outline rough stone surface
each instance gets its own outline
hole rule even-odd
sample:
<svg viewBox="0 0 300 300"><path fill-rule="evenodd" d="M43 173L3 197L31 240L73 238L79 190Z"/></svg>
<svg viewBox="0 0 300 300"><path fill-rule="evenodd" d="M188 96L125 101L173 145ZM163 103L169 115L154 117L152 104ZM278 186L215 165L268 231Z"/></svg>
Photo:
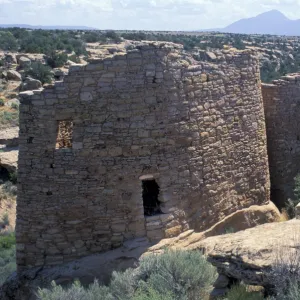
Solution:
<svg viewBox="0 0 300 300"><path fill-rule="evenodd" d="M24 69L24 68L29 67L30 67L31 63L31 60L28 58L24 56L17 56L17 60L20 67Z"/></svg>
<svg viewBox="0 0 300 300"><path fill-rule="evenodd" d="M8 80L17 81L22 81L22 77L20 73L14 70L8 70L7 73L6 77Z"/></svg>
<svg viewBox="0 0 300 300"><path fill-rule="evenodd" d="M16 150L9 150L7 151L1 151L0 154L0 168L2 167L9 171L10 172L16 172L18 163L18 151Z"/></svg>
<svg viewBox="0 0 300 300"><path fill-rule="evenodd" d="M217 267L219 273L250 285L256 285L268 287L272 286L272 279L269 272L276 259L276 250L285 247L298 251L299 244L299 239L295 238L300 229L300 220L293 220L287 222L271 223L263 225L233 234L211 237L200 242L196 248L203 250L208 257L208 261Z"/></svg>
<svg viewBox="0 0 300 300"><path fill-rule="evenodd" d="M299 129L300 101L300 74L291 74L283 77L279 80L274 81L273 84L263 84L262 88L265 110L268 144L268 152L270 168L271 182L271 190L272 200L279 206L283 207L289 198L293 199L294 195L293 191L294 187L294 177L300 173L300 133Z"/></svg>
<svg viewBox="0 0 300 300"><path fill-rule="evenodd" d="M18 145L18 141L19 129L18 127L9 127L11 128L1 129L0 132L0 148L3 148L7 146L9 147L13 147Z"/></svg>
<svg viewBox="0 0 300 300"><path fill-rule="evenodd" d="M41 80L40 82L39 80L28 77L24 80L24 81L21 86L21 91L36 90L41 88L42 86Z"/></svg>
<svg viewBox="0 0 300 300"><path fill-rule="evenodd" d="M214 288L210 295L210 300L216 300L221 299L225 297L228 291L228 289L226 288Z"/></svg>
<svg viewBox="0 0 300 300"><path fill-rule="evenodd" d="M208 58L209 59L213 61L217 59L217 56L212 52L206 52L206 54Z"/></svg>
<svg viewBox="0 0 300 300"><path fill-rule="evenodd" d="M213 286L217 289L221 289L226 288L228 287L230 283L230 279L226 276L222 274L220 275L219 275L216 281Z"/></svg>
<svg viewBox="0 0 300 300"><path fill-rule="evenodd" d="M253 206L246 209L240 210L228 216L223 220L214 225L206 231L202 232L196 232L192 230L183 233L176 237L162 240L159 243L152 247L152 250L156 252L160 252L167 247L168 248L190 249L188 250L198 249L201 241L209 237L220 235L223 235L227 233L238 232L247 229L255 227L262 224L276 222L279 220L280 214L278 210L272 202L267 205L263 206Z"/></svg>
<svg viewBox="0 0 300 300"><path fill-rule="evenodd" d="M170 43L138 43L135 49L102 59L91 60L88 65L72 65L64 81L38 91L21 93L20 118L20 146L17 224L17 262L19 269L37 266L61 264L85 256L121 246L125 240L145 236L154 240L177 236L186 230L204 231L233 213L251 206L269 204L269 175L266 144L265 124L257 58L252 51L223 52L224 60L217 63L198 62L183 52L181 46ZM159 199L163 214L145 218L144 213L141 181L144 176L154 178L160 187ZM61 121L73 122L72 142L72 148L56 149L58 127Z"/></svg>

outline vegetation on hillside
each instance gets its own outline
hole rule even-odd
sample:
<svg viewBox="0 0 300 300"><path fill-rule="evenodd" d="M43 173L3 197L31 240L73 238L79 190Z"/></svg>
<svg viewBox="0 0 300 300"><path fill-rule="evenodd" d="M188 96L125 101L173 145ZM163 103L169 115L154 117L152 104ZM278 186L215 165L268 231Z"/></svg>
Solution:
<svg viewBox="0 0 300 300"><path fill-rule="evenodd" d="M40 62L36 61L38 62L33 62L29 68L25 69L25 74L26 76L30 76L35 79L39 80L43 83L41 84L47 83L51 83L52 78L52 74L51 69L49 66L45 65Z"/></svg>
<svg viewBox="0 0 300 300"><path fill-rule="evenodd" d="M261 76L263 82L270 82L288 73L300 71L300 55L298 50L299 42L297 39L288 41L287 38L268 35L251 35L223 33L185 33L163 32L137 31L98 31L68 30L32 30L17 28L9 28L7 29L0 29L0 50L9 51L18 51L28 53L44 53L47 57L47 64L53 68L62 66L66 62L68 58L67 54L74 54L77 61L79 55L88 55L86 45L86 43L107 43L109 42L118 43L123 39L138 41L146 40L163 41L167 41L182 44L187 51L193 51L197 49L208 51L212 49L222 49L226 46L244 50L247 46L256 47L270 51L277 51L292 55L292 59L288 56L284 57L279 52L279 58L273 53L268 60L264 61L261 66ZM280 62L278 65L278 58Z"/></svg>

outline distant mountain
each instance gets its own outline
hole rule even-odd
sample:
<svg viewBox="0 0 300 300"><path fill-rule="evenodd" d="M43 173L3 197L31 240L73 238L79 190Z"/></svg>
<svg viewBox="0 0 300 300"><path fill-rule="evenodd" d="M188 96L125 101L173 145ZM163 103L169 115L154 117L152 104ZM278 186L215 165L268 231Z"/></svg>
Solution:
<svg viewBox="0 0 300 300"><path fill-rule="evenodd" d="M220 29L214 29L208 31L218 31L231 33L250 34L266 34L279 35L300 36L300 20L292 20L286 17L284 14L277 10L272 10L261 14L255 17L250 18L242 19L224 28Z"/></svg>
<svg viewBox="0 0 300 300"><path fill-rule="evenodd" d="M23 24L0 24L0 28L11 28L16 27L30 29L34 29L53 30L98 30L95 28L84 26L54 26L56 25L50 26L33 25Z"/></svg>

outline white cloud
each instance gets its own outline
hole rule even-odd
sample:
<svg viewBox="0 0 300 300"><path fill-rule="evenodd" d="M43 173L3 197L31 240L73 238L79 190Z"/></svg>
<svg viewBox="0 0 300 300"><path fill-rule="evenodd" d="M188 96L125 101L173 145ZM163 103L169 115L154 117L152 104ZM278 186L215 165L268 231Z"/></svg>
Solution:
<svg viewBox="0 0 300 300"><path fill-rule="evenodd" d="M225 26L241 18L254 16L265 11L272 9L279 9L289 17L295 19L300 17L300 0L46 0L0 0L0 23L24 23L36 25L85 25L99 28L126 29L182 30L192 30L204 28L212 28Z"/></svg>

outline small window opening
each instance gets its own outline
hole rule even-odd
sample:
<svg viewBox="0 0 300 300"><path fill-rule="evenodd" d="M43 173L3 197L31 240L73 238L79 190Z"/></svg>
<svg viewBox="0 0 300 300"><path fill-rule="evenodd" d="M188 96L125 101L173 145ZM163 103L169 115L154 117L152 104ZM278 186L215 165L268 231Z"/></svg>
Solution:
<svg viewBox="0 0 300 300"><path fill-rule="evenodd" d="M27 140L28 145L29 144L32 144L34 139L33 137L29 137Z"/></svg>
<svg viewBox="0 0 300 300"><path fill-rule="evenodd" d="M162 212L160 207L161 203L158 199L159 193L159 187L156 181L154 180L144 180L142 181L143 195L144 215L147 216L153 216L159 214L163 213Z"/></svg>
<svg viewBox="0 0 300 300"><path fill-rule="evenodd" d="M71 148L72 148L72 144L73 126L73 122L68 120L63 120L65 121L59 121L58 124L58 131L56 145L56 149Z"/></svg>

